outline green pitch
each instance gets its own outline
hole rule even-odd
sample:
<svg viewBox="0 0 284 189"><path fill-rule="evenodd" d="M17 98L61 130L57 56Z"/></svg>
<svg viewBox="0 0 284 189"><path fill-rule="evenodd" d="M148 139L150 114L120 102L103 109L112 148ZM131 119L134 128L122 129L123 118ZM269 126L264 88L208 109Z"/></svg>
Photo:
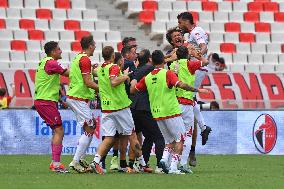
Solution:
<svg viewBox="0 0 284 189"><path fill-rule="evenodd" d="M13 155L9 156L0 155L0 189L7 189L19 188L24 189L59 189L64 188L69 189L73 188L84 189L102 189L106 188L111 189L137 189L141 188L146 189L163 189L170 188L174 189L183 188L206 188L210 189L215 188L247 188L252 189L257 188L263 188L267 189L275 188L279 189L284 187L284 156L250 155L201 155L197 156L198 166L193 169L194 174L190 175L173 175L141 174L107 173L106 175L86 174L57 174L49 171L50 156L42 155ZM63 156L63 164L68 165L72 158L71 156ZM155 158L151 158L151 165L154 165ZM107 162L109 166L110 157Z"/></svg>

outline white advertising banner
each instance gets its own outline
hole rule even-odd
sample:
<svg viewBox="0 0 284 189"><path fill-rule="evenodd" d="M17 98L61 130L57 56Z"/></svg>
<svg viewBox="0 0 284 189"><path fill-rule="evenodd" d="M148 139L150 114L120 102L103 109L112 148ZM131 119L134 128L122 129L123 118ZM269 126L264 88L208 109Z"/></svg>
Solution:
<svg viewBox="0 0 284 189"><path fill-rule="evenodd" d="M203 111L205 122L213 129L205 146L201 146L201 136L198 135L196 151L201 154L270 154L277 155L284 154L284 111ZM48 127L34 110L2 110L0 113L0 154L51 154L50 141L52 134L52 130ZM63 146L63 154L74 154L78 140L81 135L82 131L77 124L74 113L70 110L60 110L65 131ZM88 151L88 154L94 154L101 140L100 129L100 123L101 113L98 109L93 111L97 121L97 126L94 138Z"/></svg>

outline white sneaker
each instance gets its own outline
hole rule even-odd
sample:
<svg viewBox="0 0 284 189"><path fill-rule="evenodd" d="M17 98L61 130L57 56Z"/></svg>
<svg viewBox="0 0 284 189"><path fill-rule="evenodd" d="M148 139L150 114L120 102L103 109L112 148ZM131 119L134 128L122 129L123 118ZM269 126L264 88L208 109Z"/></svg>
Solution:
<svg viewBox="0 0 284 189"><path fill-rule="evenodd" d="M86 171L86 169L84 167L80 165L80 163L73 160L72 161L69 165L69 168L74 170L79 173L85 173Z"/></svg>
<svg viewBox="0 0 284 189"><path fill-rule="evenodd" d="M156 166L155 173L158 174L164 174L163 169L158 167L159 166Z"/></svg>
<svg viewBox="0 0 284 189"><path fill-rule="evenodd" d="M170 174L180 174L178 175L182 174L186 174L184 173L179 170L171 170L170 168L169 173Z"/></svg>

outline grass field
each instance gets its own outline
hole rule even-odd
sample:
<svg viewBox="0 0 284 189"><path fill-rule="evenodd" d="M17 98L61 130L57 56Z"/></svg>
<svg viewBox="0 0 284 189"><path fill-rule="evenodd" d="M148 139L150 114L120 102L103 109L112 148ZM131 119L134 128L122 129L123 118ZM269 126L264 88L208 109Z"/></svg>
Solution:
<svg viewBox="0 0 284 189"><path fill-rule="evenodd" d="M0 155L0 189L7 189L19 188L24 189L39 189L50 188L59 189L63 188L98 189L110 188L115 189L125 189L129 188L133 189L144 188L142 189L187 188L243 188L256 189L263 188L267 189L275 188L279 189L284 188L284 156L248 155L201 155L197 156L199 165L193 169L194 174L188 175L129 174L119 173L109 173L105 175L87 174L58 174L50 172L48 168L50 160L50 156L44 155ZM67 165L73 157L70 156L63 156L63 162ZM154 166L154 157L150 161ZM110 159L108 157L108 166Z"/></svg>

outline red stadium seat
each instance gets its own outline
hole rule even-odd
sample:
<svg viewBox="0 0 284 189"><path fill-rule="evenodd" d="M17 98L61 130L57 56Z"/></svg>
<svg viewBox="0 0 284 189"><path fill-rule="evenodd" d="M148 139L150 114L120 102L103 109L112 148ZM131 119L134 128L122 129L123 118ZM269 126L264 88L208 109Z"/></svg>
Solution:
<svg viewBox="0 0 284 189"><path fill-rule="evenodd" d="M70 9L71 7L71 2L68 0L55 0L55 6L56 8L65 9Z"/></svg>
<svg viewBox="0 0 284 189"><path fill-rule="evenodd" d="M282 43L281 48L282 53L284 53L284 43L283 45Z"/></svg>
<svg viewBox="0 0 284 189"><path fill-rule="evenodd" d="M82 37L90 35L90 32L88 31L75 31L75 40L80 41Z"/></svg>
<svg viewBox="0 0 284 189"><path fill-rule="evenodd" d="M263 11L263 2L250 2L246 5L248 6L248 11L252 11L259 12Z"/></svg>
<svg viewBox="0 0 284 189"><path fill-rule="evenodd" d="M264 10L264 11L277 12L279 11L279 4L276 2L266 2L263 4Z"/></svg>
<svg viewBox="0 0 284 189"><path fill-rule="evenodd" d="M64 22L64 26L66 30L75 30L73 31L77 30L80 30L80 22L75 20L67 20Z"/></svg>
<svg viewBox="0 0 284 189"><path fill-rule="evenodd" d="M146 0L148 1L143 1L142 4L143 10L152 11L156 11L158 8L157 2L156 1L152 1Z"/></svg>
<svg viewBox="0 0 284 189"><path fill-rule="evenodd" d="M244 20L248 22L258 22L259 20L259 13L257 12L245 12L244 15Z"/></svg>
<svg viewBox="0 0 284 189"><path fill-rule="evenodd" d="M36 12L36 17L39 19L45 19L49 20L52 19L52 14L51 10L47 9L37 9Z"/></svg>
<svg viewBox="0 0 284 189"><path fill-rule="evenodd" d="M44 40L45 39L43 31L39 30L29 30L28 33L29 39L32 40Z"/></svg>
<svg viewBox="0 0 284 189"><path fill-rule="evenodd" d="M123 47L122 42L120 42L117 44L117 48L118 52L122 52L121 51Z"/></svg>
<svg viewBox="0 0 284 189"><path fill-rule="evenodd" d="M216 2L212 2L208 1L210 2L202 2L202 10L205 11L218 11L218 4Z"/></svg>
<svg viewBox="0 0 284 189"><path fill-rule="evenodd" d="M198 12L190 11L191 15L192 14L194 22L200 21L199 20L199 13Z"/></svg>
<svg viewBox="0 0 284 189"><path fill-rule="evenodd" d="M139 14L139 21L144 23L145 24L151 24L154 19L155 19L154 12L152 11L141 11Z"/></svg>
<svg viewBox="0 0 284 189"><path fill-rule="evenodd" d="M12 41L11 42L11 48L12 50L21 51L26 51L27 49L26 42L21 40L14 40Z"/></svg>
<svg viewBox="0 0 284 189"><path fill-rule="evenodd" d="M255 35L252 33L240 33L239 36L239 41L242 42L251 43L255 42Z"/></svg>
<svg viewBox="0 0 284 189"><path fill-rule="evenodd" d="M254 2L270 2L272 0L254 0Z"/></svg>
<svg viewBox="0 0 284 189"><path fill-rule="evenodd" d="M79 52L83 51L82 50L81 46L79 41L76 41L71 43L71 47L72 51Z"/></svg>
<svg viewBox="0 0 284 189"><path fill-rule="evenodd" d="M28 19L20 19L19 21L19 25L21 29L31 30L35 29L35 25L34 20Z"/></svg>
<svg viewBox="0 0 284 189"><path fill-rule="evenodd" d="M259 23L255 23L255 31L258 32L266 32L270 33L271 32L271 28L270 23L266 23L260 22Z"/></svg>
<svg viewBox="0 0 284 189"><path fill-rule="evenodd" d="M240 23L234 22L228 22L230 23L225 23L225 31L228 32L240 32L241 30Z"/></svg>
<svg viewBox="0 0 284 189"><path fill-rule="evenodd" d="M284 22L284 12L278 12L274 13L274 21L279 22Z"/></svg>
<svg viewBox="0 0 284 189"><path fill-rule="evenodd" d="M0 19L0 29L5 29L6 28L6 24L4 19Z"/></svg>
<svg viewBox="0 0 284 189"><path fill-rule="evenodd" d="M220 46L220 51L224 53L235 53L236 52L236 48L235 44L231 43L222 43Z"/></svg>
<svg viewBox="0 0 284 189"><path fill-rule="evenodd" d="M8 0L0 0L0 7L4 8L8 8Z"/></svg>

